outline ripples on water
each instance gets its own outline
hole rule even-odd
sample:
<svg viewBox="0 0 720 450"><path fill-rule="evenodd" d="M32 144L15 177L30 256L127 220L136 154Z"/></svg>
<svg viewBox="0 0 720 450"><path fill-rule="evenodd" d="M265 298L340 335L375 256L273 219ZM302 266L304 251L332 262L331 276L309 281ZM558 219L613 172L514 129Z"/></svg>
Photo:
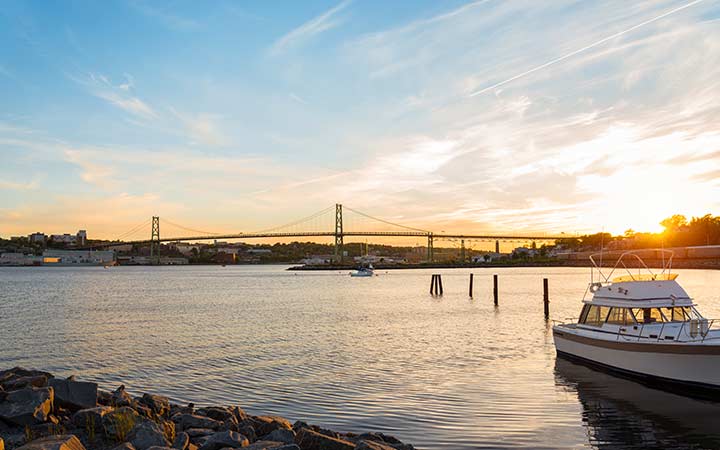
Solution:
<svg viewBox="0 0 720 450"><path fill-rule="evenodd" d="M254 413L272 413L345 431L382 430L424 449L629 447L646 448L720 448L720 429L713 425L720 415L720 405L664 393L555 358L551 332L542 315L542 277L550 278L552 318L577 316L589 269L553 268L475 270L475 299L467 298L468 270L441 270L446 294L441 299L429 297L430 270L381 271L375 278L350 278L346 272L295 273L276 266L203 267L29 268L0 268L0 367L19 365L43 368L60 375L78 374L81 378L99 381L108 390L124 382L135 395L146 391L164 394L179 402L239 404ZM681 271L680 281L695 298L707 316L720 318L717 289L720 271ZM491 294L492 272L500 273L500 308L493 308Z"/></svg>

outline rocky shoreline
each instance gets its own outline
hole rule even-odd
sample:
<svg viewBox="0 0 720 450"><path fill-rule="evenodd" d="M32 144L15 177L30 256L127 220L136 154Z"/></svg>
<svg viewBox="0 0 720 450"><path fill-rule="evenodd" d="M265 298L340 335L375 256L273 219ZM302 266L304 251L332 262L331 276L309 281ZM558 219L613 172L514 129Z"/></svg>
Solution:
<svg viewBox="0 0 720 450"><path fill-rule="evenodd" d="M57 378L47 372L16 368L0 371L0 450L209 450L241 449L249 450L414 450L414 446L382 433L340 433L299 421L292 423L282 417L248 415L240 406L214 406L196 407L192 403L184 406L171 403L167 397L145 393L137 397L131 396L122 385L112 392L101 391L96 383L77 381L75 377Z"/></svg>

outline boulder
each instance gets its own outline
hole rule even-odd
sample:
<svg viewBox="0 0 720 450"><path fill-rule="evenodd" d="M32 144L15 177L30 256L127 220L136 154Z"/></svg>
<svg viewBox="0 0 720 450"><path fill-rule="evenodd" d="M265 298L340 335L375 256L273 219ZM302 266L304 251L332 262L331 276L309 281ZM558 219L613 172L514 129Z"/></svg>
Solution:
<svg viewBox="0 0 720 450"><path fill-rule="evenodd" d="M38 375L31 375L14 378L12 378L5 382L2 385L5 390L10 391L24 388L29 387L46 387L48 384L48 377L42 373Z"/></svg>
<svg viewBox="0 0 720 450"><path fill-rule="evenodd" d="M121 442L126 441L127 436L134 427L140 418L136 411L129 407L120 407L105 414L102 418L102 424L107 436Z"/></svg>
<svg viewBox="0 0 720 450"><path fill-rule="evenodd" d="M165 417L169 414L170 410L169 398L162 396L149 394L145 393L140 400L141 403L147 406L156 414Z"/></svg>
<svg viewBox="0 0 720 450"><path fill-rule="evenodd" d="M324 435L306 428L302 428L296 435L295 442L302 450L351 450L355 448L355 444L344 440Z"/></svg>
<svg viewBox="0 0 720 450"><path fill-rule="evenodd" d="M147 450L171 450L173 449L169 447L159 446L151 446L150 448L149 446Z"/></svg>
<svg viewBox="0 0 720 450"><path fill-rule="evenodd" d="M219 450L227 447L232 448L238 448L247 446L249 443L248 439L243 435L232 431L224 431L215 433L208 438L199 450Z"/></svg>
<svg viewBox="0 0 720 450"><path fill-rule="evenodd" d="M135 402L132 398L129 393L127 393L124 385L120 385L116 390L111 393L110 402L112 406L120 407L125 406L132 406Z"/></svg>
<svg viewBox="0 0 720 450"><path fill-rule="evenodd" d="M241 423L248 420L250 418L247 414L243 409L238 406L234 406L230 408L230 410L239 423Z"/></svg>
<svg viewBox="0 0 720 450"><path fill-rule="evenodd" d="M249 445L250 446L243 447L243 450L277 450L287 446L288 445L281 442L262 440L264 441L259 441ZM292 447L299 450L296 444L292 444ZM289 450L287 447L285 450Z"/></svg>
<svg viewBox="0 0 720 450"><path fill-rule="evenodd" d="M65 380L54 378L49 381L49 385L54 389L55 399L55 403L60 406L68 409L74 411L91 408L97 406L98 386L96 383L88 382L80 382L69 380Z"/></svg>
<svg viewBox="0 0 720 450"><path fill-rule="evenodd" d="M22 426L27 425L31 425L45 422L53 408L54 394L53 389L49 387L39 388L32 387L5 393L5 399L0 405L0 418L7 422Z"/></svg>
<svg viewBox="0 0 720 450"><path fill-rule="evenodd" d="M263 441L270 441L281 442L286 444L290 444L294 443L295 439L295 431L283 428L279 428L264 436L262 438Z"/></svg>
<svg viewBox="0 0 720 450"><path fill-rule="evenodd" d="M220 407L207 407L203 408L197 409L195 413L199 415L205 416L210 418L216 420L223 422L232 417L233 417L232 411L228 409Z"/></svg>
<svg viewBox="0 0 720 450"><path fill-rule="evenodd" d="M172 421L183 431L192 428L209 428L217 431L223 424L222 422L207 417L194 414L179 414L172 417Z"/></svg>
<svg viewBox="0 0 720 450"><path fill-rule="evenodd" d="M387 444L375 441L363 440L356 445L356 450L396 450L395 448Z"/></svg>
<svg viewBox="0 0 720 450"><path fill-rule="evenodd" d="M179 450L186 450L190 443L190 439L188 434L184 432L179 432L176 436L174 441L172 445L173 448Z"/></svg>
<svg viewBox="0 0 720 450"><path fill-rule="evenodd" d="M34 440L15 450L85 450L85 448L77 437L73 435L60 435L58 436L51 436Z"/></svg>
<svg viewBox="0 0 720 450"><path fill-rule="evenodd" d="M113 448L112 450L136 450L133 446L133 445L128 442L125 442Z"/></svg>
<svg viewBox="0 0 720 450"><path fill-rule="evenodd" d="M214 430L207 428L189 428L184 431L189 437L193 438L203 436L207 436L215 433L215 430Z"/></svg>
<svg viewBox="0 0 720 450"><path fill-rule="evenodd" d="M135 425L127 437L128 441L138 450L146 450L152 446L167 447L171 444L166 440L164 429L154 422L147 420L142 420Z"/></svg>
<svg viewBox="0 0 720 450"><path fill-rule="evenodd" d="M104 416L114 410L112 407L106 406L97 406L97 407L79 410L73 415L71 420L73 425L79 428L87 428L92 427L98 430L102 425Z"/></svg>
<svg viewBox="0 0 720 450"><path fill-rule="evenodd" d="M277 416L256 416L252 417L254 427L258 435L261 436L268 434L273 431L280 428L292 429L292 425L287 419Z"/></svg>
<svg viewBox="0 0 720 450"><path fill-rule="evenodd" d="M1 437L0 440L0 450L5 450L4 440Z"/></svg>

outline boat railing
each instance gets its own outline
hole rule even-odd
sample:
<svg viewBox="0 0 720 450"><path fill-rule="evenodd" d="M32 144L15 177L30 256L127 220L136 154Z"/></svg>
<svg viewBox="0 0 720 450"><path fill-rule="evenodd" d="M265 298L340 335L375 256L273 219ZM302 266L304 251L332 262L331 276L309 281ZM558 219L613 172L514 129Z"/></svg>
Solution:
<svg viewBox="0 0 720 450"><path fill-rule="evenodd" d="M653 333L654 329L650 328L647 334L644 333L647 324L641 324L637 333L628 333L625 327L619 327L617 339L619 342L621 335L624 341L642 341L646 342L653 341L693 342L720 339L720 320L703 318L680 322L663 322L657 334ZM667 336L666 330L671 333ZM673 328L672 332L667 328ZM673 325L679 325L679 327Z"/></svg>

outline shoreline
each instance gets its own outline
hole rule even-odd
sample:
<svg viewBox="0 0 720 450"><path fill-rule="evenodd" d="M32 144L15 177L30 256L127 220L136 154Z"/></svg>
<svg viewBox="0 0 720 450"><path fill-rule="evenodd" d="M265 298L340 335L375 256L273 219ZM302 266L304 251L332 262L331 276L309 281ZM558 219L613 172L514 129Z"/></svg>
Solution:
<svg viewBox="0 0 720 450"><path fill-rule="evenodd" d="M413 446L386 434L374 432L355 433L334 431L300 421L293 423L282 417L270 415L253 416L248 414L239 406L197 406L191 403L184 406L173 403L167 397L146 393L139 396L131 396L122 385L112 392L100 390L97 383L77 381L75 377L57 378L47 372L16 367L0 371L0 450L94 450L214 450L240 448L248 450L416 450Z"/></svg>
<svg viewBox="0 0 720 450"><path fill-rule="evenodd" d="M593 267L590 261L578 260L559 260L555 261L524 261L501 263L454 264L450 263L426 263L399 265L391 265L377 264L373 266L377 270L435 269L463 269L496 268L561 267L582 267L586 268ZM674 260L672 268L683 269L697 269L720 270L720 259L693 259L691 260ZM354 264L331 264L333 265L297 266L288 267L288 271L334 271L355 270L358 266ZM660 260L646 260L648 267L662 269L664 263ZM609 269L613 263L609 260L604 267Z"/></svg>

